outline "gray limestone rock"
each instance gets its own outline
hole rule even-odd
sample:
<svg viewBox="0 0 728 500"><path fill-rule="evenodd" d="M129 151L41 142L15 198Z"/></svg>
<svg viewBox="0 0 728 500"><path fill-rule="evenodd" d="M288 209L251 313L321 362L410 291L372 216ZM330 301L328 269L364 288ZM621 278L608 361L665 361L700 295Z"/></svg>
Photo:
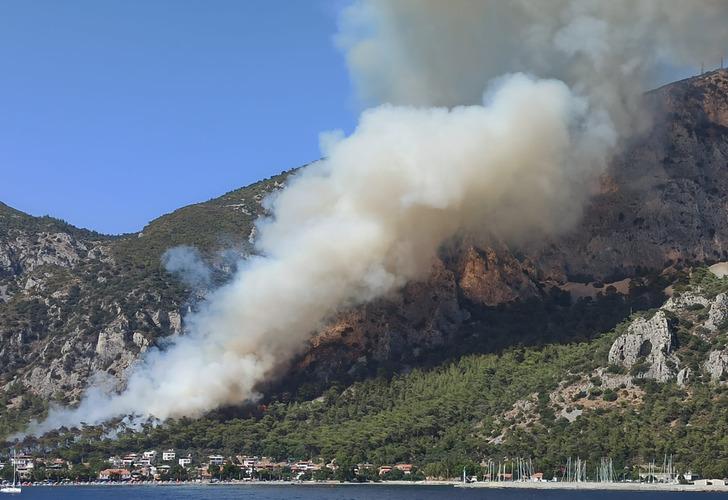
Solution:
<svg viewBox="0 0 728 500"><path fill-rule="evenodd" d="M675 376L678 363L677 357L673 354L674 339L666 316L663 311L658 311L651 319L637 318L629 326L627 332L615 340L609 352L609 363L622 366L629 369L639 363L644 363L647 368L640 376L663 382L668 380Z"/></svg>

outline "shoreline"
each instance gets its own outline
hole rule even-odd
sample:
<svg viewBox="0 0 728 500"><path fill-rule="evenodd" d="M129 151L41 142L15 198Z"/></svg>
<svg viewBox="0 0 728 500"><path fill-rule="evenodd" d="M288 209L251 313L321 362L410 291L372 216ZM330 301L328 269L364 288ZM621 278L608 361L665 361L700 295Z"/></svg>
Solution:
<svg viewBox="0 0 728 500"><path fill-rule="evenodd" d="M397 480L393 481L365 482L342 482L333 480L315 481L255 481L234 480L230 481L117 481L79 482L53 483L30 483L22 484L22 487L32 488L39 487L164 487L197 486L201 487L212 486L338 486L425 486L455 486L461 483L457 480L443 481L432 480L416 481Z"/></svg>
<svg viewBox="0 0 728 500"><path fill-rule="evenodd" d="M546 490L595 491L599 490L606 491L632 491L675 492L728 492L728 486L723 484L704 485L682 484L623 482L606 483L598 482L545 482L490 482L458 483L453 486L459 488L511 489Z"/></svg>
<svg viewBox="0 0 728 500"><path fill-rule="evenodd" d="M254 486L314 487L319 486L432 486L479 489L550 490L589 491L641 491L664 492L728 492L728 485L721 484L703 485L652 483L616 483L582 482L576 483L560 482L485 482L463 483L459 480L439 481L434 480L414 481L399 480L395 481L366 482L312 481L252 481L235 480L214 482L204 481L194 481L164 482L160 481L138 482L125 481L115 482L89 482L55 483L51 484L39 483L22 486L28 488L77 487L198 487L217 486L235 486L239 487Z"/></svg>

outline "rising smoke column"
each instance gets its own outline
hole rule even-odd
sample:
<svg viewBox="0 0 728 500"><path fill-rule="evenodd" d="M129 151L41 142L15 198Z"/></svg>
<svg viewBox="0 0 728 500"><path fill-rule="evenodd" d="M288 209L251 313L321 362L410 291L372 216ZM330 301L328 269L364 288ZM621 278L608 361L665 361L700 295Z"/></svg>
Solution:
<svg viewBox="0 0 728 500"><path fill-rule="evenodd" d="M325 158L291 177L288 187L267 201L272 216L258 222L257 256L241 264L231 283L212 293L200 311L187 317L188 332L164 350L150 349L133 369L122 394L109 394L94 385L76 409L56 409L33 432L84 422L97 424L111 417L130 414L160 418L198 416L214 408L255 398L254 387L302 350L308 337L341 310L398 292L407 282L425 277L441 245L460 232L487 232L510 242L533 240L569 229L577 221L596 177L602 173L622 134L637 128L633 105L644 81L666 56L651 43L635 54L622 54L625 46L639 49L638 39L652 36L647 28L685 18L660 8L672 2L614 2L614 11L603 2L574 1L532 2L447 2L402 1L355 4L344 13L339 40L364 98L390 102L363 112L357 129L349 137L325 141ZM689 2L689 8L704 17L723 6L713 2ZM677 39L668 48L677 54L695 49L681 38L685 30L672 33ZM542 79L519 72L502 76L503 70L523 70L560 79ZM646 20L637 22L623 10L632 4ZM697 46L705 43L706 35L700 34Z"/></svg>

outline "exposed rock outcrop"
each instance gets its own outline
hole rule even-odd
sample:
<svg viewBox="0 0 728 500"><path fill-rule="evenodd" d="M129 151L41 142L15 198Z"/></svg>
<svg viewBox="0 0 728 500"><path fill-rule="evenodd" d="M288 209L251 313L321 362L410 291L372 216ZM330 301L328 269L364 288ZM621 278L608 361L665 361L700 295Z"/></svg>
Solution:
<svg viewBox="0 0 728 500"><path fill-rule="evenodd" d="M673 312L683 311L689 308L697 306L708 307L712 302L699 293L693 292L687 292L677 295L672 295L661 308L662 309Z"/></svg>
<svg viewBox="0 0 728 500"><path fill-rule="evenodd" d="M627 332L616 339L609 352L609 363L631 369L639 363L645 367L637 376L664 382L675 376L679 362L677 358L673 353L674 339L667 317L663 311L659 311L650 319L637 318L629 326Z"/></svg>
<svg viewBox="0 0 728 500"><path fill-rule="evenodd" d="M531 263L521 263L508 253L503 251L499 252L491 248L481 249L470 247L464 254L459 265L459 276L458 284L463 296L472 302L487 306L492 306L510 302L518 298L527 298L537 294L538 290L534 281L530 276L535 276L536 272Z"/></svg>
<svg viewBox="0 0 728 500"><path fill-rule="evenodd" d="M42 232L37 234L16 233L15 237L4 242L0 242L0 276L4 275L19 274L30 272L43 265L51 265L63 267L74 267L88 250L83 243L78 241L70 234L61 232L53 233Z"/></svg>
<svg viewBox="0 0 728 500"><path fill-rule="evenodd" d="M704 324L704 327L713 332L725 327L726 322L728 319L728 294L722 293L717 295L710 305L709 317Z"/></svg>
<svg viewBox="0 0 728 500"><path fill-rule="evenodd" d="M725 381L726 377L728 377L728 350L714 350L709 353L707 361L704 363L703 368L713 381Z"/></svg>
<svg viewBox="0 0 728 500"><path fill-rule="evenodd" d="M655 118L653 129L647 136L634 140L630 147L613 162L603 179L598 193L587 208L582 221L577 228L546 246L540 244L529 255L537 268L565 272L567 276L609 280L633 275L638 268L659 270L669 263L725 260L728 251L728 199L725 195L728 191L728 124L728 70L720 70L702 76L674 83L648 93L647 100Z"/></svg>
<svg viewBox="0 0 728 500"><path fill-rule="evenodd" d="M677 375L677 379L676 381L679 386L685 386L691 381L692 377L692 371L689 367L685 367L680 370Z"/></svg>

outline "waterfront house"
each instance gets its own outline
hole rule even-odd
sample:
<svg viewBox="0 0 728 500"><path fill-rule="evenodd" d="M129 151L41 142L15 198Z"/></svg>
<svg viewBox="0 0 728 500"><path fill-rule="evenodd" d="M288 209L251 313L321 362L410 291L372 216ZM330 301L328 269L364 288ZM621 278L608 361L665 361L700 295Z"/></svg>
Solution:
<svg viewBox="0 0 728 500"><path fill-rule="evenodd" d="M410 475L411 474L413 469L413 465L411 464L397 464L393 467L401 471L406 475Z"/></svg>
<svg viewBox="0 0 728 500"><path fill-rule="evenodd" d="M688 482L692 482L701 479L703 477L698 474L694 474L691 470L683 475L684 479Z"/></svg>
<svg viewBox="0 0 728 500"><path fill-rule="evenodd" d="M62 470L68 468L68 463L64 460L60 458L57 458L52 460L45 463L46 470Z"/></svg>
<svg viewBox="0 0 728 500"><path fill-rule="evenodd" d="M122 463L123 467L128 468L132 468L137 462L139 456L135 453L130 453L132 454L128 454L122 459Z"/></svg>
<svg viewBox="0 0 728 500"><path fill-rule="evenodd" d="M390 472L393 468L392 466L386 465L382 465L384 466L380 466L378 472L379 476L382 476Z"/></svg>
<svg viewBox="0 0 728 500"><path fill-rule="evenodd" d="M123 481L131 479L131 472L127 469L123 469L111 468L100 471L99 476L98 476L100 480L114 480L118 481L119 480Z"/></svg>
<svg viewBox="0 0 728 500"><path fill-rule="evenodd" d="M10 462L14 465L19 469L32 469L34 466L34 458L30 455L25 454L21 454L11 458Z"/></svg>
<svg viewBox="0 0 728 500"><path fill-rule="evenodd" d="M203 480L208 480L212 479L212 474L210 473L207 465L201 467L198 467L197 472L198 470L198 476Z"/></svg>
<svg viewBox="0 0 728 500"><path fill-rule="evenodd" d="M301 461L293 463L290 467L292 472L303 472L320 470L321 467L315 464L310 460L308 461Z"/></svg>
<svg viewBox="0 0 728 500"><path fill-rule="evenodd" d="M186 456L188 457L182 457L178 459L178 464L183 467L185 468L191 465L192 463L192 459L190 455Z"/></svg>
<svg viewBox="0 0 728 500"><path fill-rule="evenodd" d="M208 457L209 461L209 465L223 466L224 462L224 457L220 455L211 455Z"/></svg>
<svg viewBox="0 0 728 500"><path fill-rule="evenodd" d="M174 461L176 457L176 452L172 449L168 449L162 453L162 460L165 461Z"/></svg>
<svg viewBox="0 0 728 500"><path fill-rule="evenodd" d="M375 469L375 465L368 463L362 463L358 464L354 467L353 472L358 475L365 473L366 471Z"/></svg>

